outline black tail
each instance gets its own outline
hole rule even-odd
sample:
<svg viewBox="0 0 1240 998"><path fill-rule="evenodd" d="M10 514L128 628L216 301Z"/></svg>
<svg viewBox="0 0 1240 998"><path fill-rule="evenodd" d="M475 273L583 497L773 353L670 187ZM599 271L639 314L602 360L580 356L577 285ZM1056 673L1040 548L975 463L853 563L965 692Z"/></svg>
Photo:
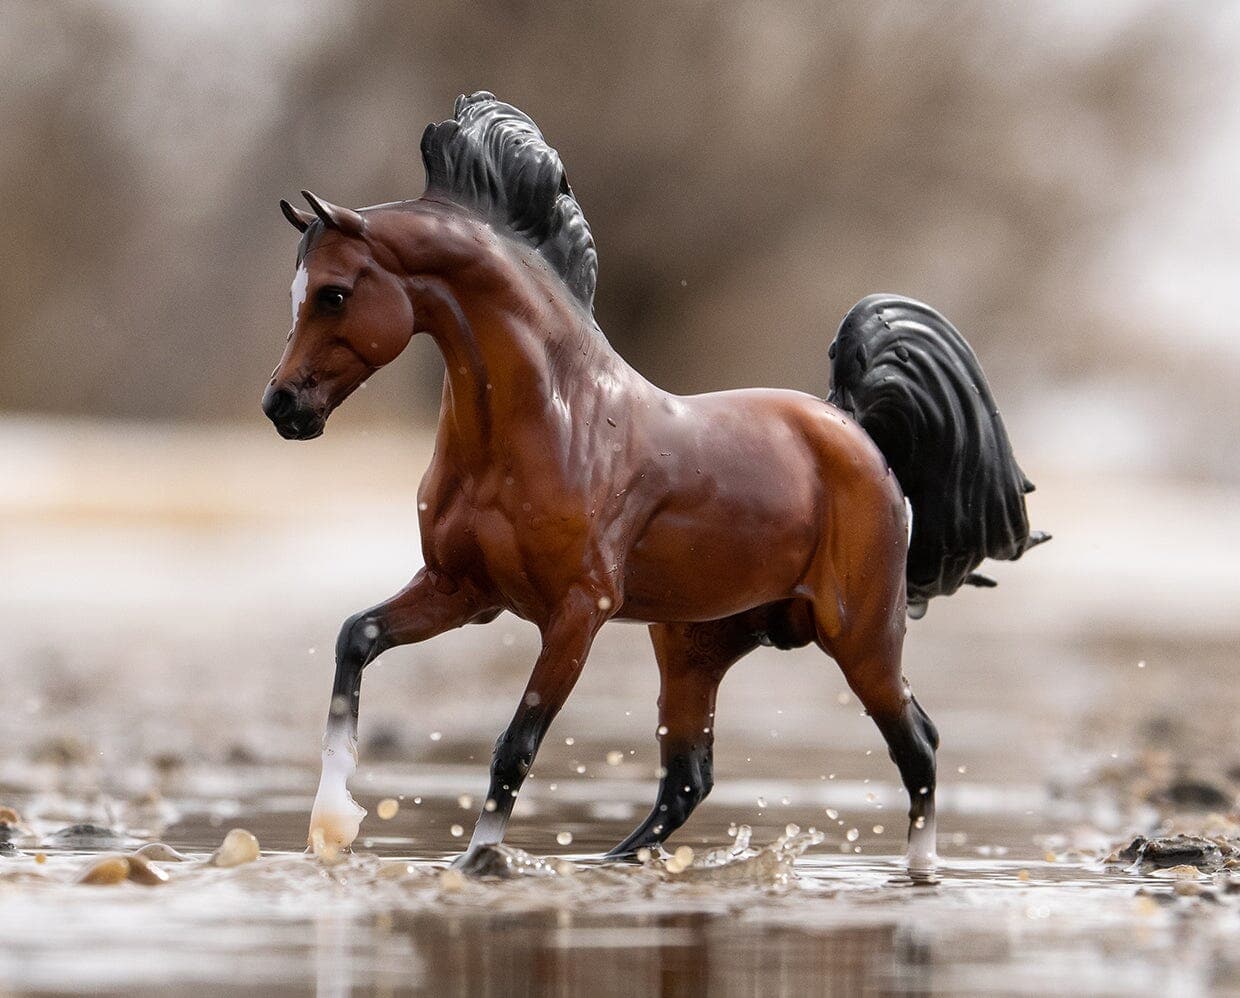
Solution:
<svg viewBox="0 0 1240 998"><path fill-rule="evenodd" d="M913 508L913 530L908 554L907 577L910 616L921 617L930 598L953 593L963 584L994 584L974 571L986 557L1012 561L1050 535L1030 533L1024 497L1035 488L1017 465L1003 424L976 356L958 331L939 312L916 300L881 293L863 299L847 313L830 348L832 388L829 401L853 415L879 446Z"/></svg>

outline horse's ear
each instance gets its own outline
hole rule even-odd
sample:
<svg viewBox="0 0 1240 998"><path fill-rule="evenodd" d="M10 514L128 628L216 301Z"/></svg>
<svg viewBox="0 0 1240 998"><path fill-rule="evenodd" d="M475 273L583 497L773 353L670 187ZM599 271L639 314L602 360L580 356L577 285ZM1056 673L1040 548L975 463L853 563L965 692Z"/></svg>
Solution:
<svg viewBox="0 0 1240 998"><path fill-rule="evenodd" d="M281 199L279 203L282 212L286 218L295 228L304 233L313 221L315 216L295 207L286 200Z"/></svg>
<svg viewBox="0 0 1240 998"><path fill-rule="evenodd" d="M358 236L362 234L365 228L365 220L357 211L332 204L321 199L309 191L301 191L303 195L317 216L328 226L339 230L348 235Z"/></svg>

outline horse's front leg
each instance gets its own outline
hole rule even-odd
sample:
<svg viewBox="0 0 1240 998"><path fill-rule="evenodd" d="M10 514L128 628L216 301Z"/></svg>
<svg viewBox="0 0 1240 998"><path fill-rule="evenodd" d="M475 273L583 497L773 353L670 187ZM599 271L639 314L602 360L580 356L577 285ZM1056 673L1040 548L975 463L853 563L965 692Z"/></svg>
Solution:
<svg viewBox="0 0 1240 998"><path fill-rule="evenodd" d="M499 844L502 840L520 789L532 765L543 738L577 681L598 629L610 614L608 609L618 602L612 597L601 597L597 591L581 588L573 591L560 605L543 628L542 648L514 717L495 745L488 794L472 835L468 851L455 860L454 866L467 871L474 870L486 846Z"/></svg>
<svg viewBox="0 0 1240 998"><path fill-rule="evenodd" d="M331 702L323 743L322 773L311 816L309 842L312 848L323 846L338 848L350 846L366 813L350 796L346 783L357 765L357 738L360 692L363 669L384 651L397 646L422 641L484 615L487 608L472 591L446 575L423 568L405 588L386 601L350 617L342 626L336 646L336 669Z"/></svg>

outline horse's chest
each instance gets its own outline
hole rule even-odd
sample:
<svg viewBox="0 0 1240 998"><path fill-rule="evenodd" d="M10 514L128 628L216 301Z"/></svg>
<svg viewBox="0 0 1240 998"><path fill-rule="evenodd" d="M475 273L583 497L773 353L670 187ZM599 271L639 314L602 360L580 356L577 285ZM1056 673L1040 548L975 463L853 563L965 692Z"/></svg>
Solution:
<svg viewBox="0 0 1240 998"><path fill-rule="evenodd" d="M557 501L556 490L540 486L528 487L509 476L500 476L496 481L458 480L456 487L423 495L422 532L427 562L491 590L501 602L525 616L547 603L562 585L565 566L580 564L581 552L588 544L589 519L570 512Z"/></svg>

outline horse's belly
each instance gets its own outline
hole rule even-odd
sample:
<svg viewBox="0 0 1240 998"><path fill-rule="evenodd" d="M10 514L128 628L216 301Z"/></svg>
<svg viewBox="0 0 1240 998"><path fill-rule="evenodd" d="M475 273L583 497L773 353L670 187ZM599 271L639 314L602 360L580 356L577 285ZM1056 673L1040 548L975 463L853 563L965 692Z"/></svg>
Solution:
<svg viewBox="0 0 1240 998"><path fill-rule="evenodd" d="M626 564L622 617L647 621L696 621L717 619L796 594L815 550L820 527L811 505L799 504L799 509L765 509L742 511L716 511L717 515L705 516L702 511L661 513L653 520L631 552Z"/></svg>

